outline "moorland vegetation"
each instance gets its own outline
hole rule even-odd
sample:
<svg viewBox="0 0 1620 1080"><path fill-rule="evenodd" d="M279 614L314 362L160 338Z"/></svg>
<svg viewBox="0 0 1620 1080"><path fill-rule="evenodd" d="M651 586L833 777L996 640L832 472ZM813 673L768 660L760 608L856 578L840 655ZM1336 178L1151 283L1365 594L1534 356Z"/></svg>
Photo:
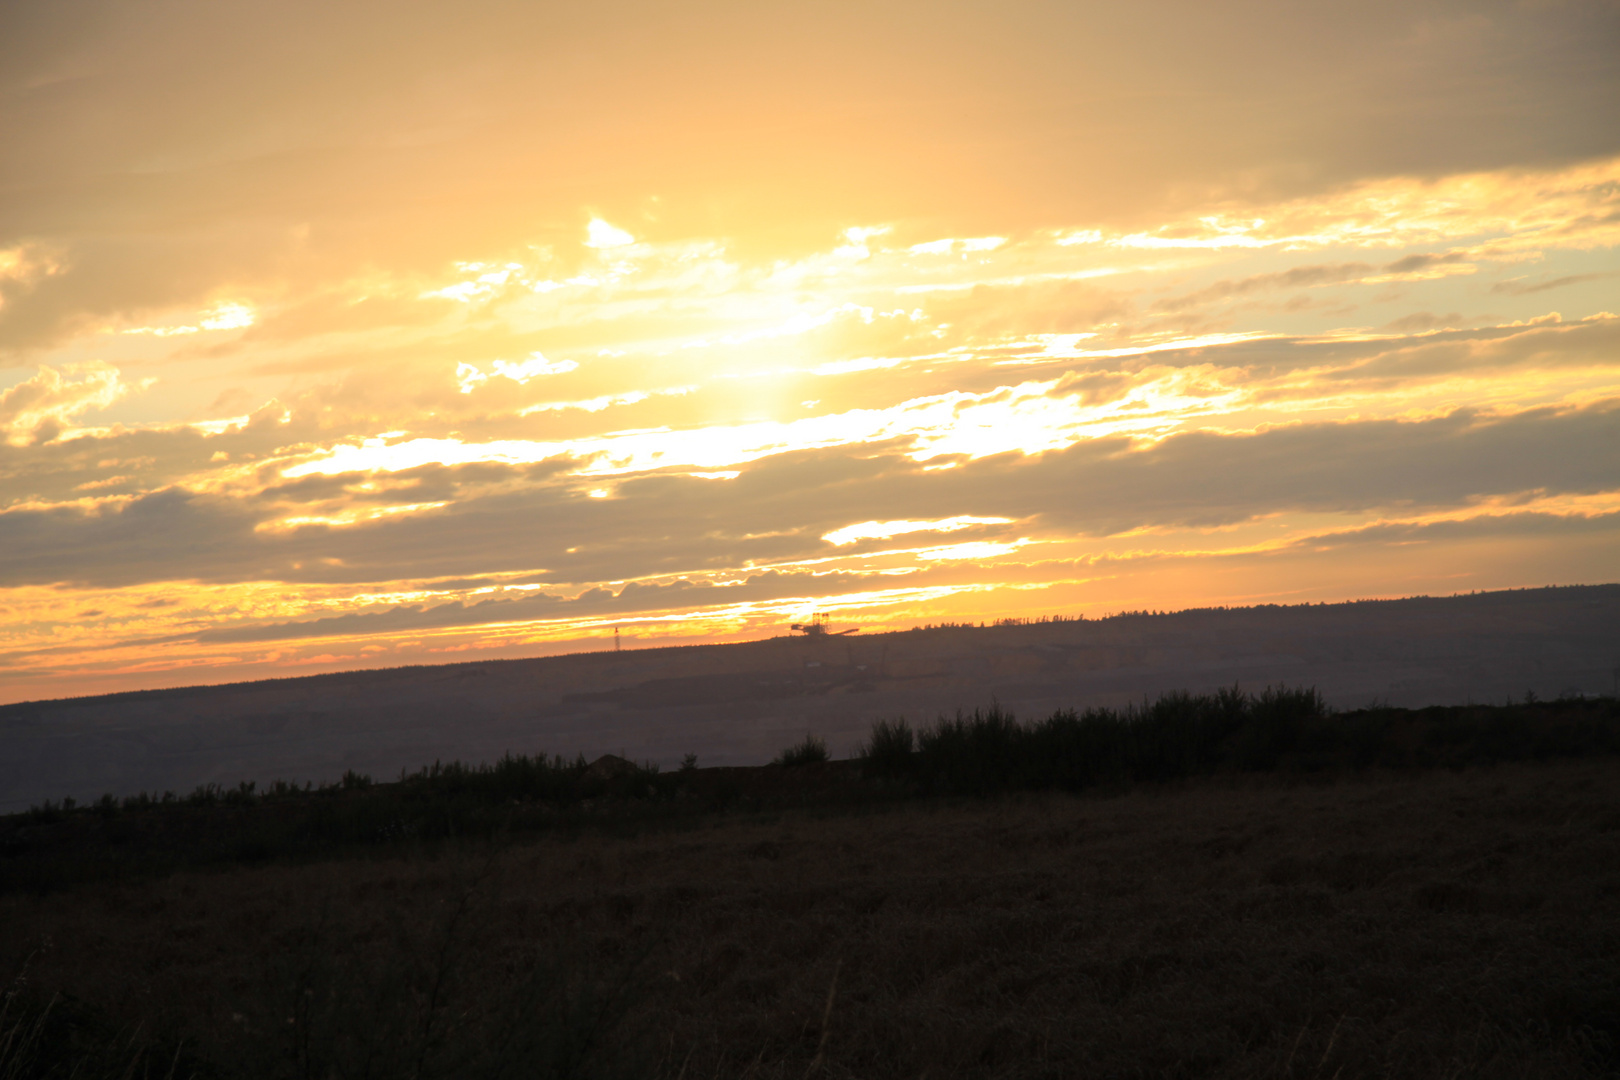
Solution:
<svg viewBox="0 0 1620 1080"><path fill-rule="evenodd" d="M1333 713L1311 689L1236 690L1167 696L1126 709L1069 710L1026 724L995 706L920 726L880 719L852 759L833 760L813 733L765 767L659 769L622 760L509 755L492 764L437 763L386 784L352 773L321 787L278 783L51 803L0 820L0 958L11 981L0 1006L0 1077L861 1076L1620 1076L1620 931L1620 702L1596 699Z"/></svg>

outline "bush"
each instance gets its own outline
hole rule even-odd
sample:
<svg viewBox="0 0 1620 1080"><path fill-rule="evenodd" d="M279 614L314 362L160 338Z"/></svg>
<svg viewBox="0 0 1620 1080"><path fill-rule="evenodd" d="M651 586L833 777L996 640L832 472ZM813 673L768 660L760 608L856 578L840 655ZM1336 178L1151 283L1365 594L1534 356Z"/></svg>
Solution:
<svg viewBox="0 0 1620 1080"><path fill-rule="evenodd" d="M827 761L829 757L824 739L808 733L803 741L783 750L771 764L786 767L795 767Z"/></svg>
<svg viewBox="0 0 1620 1080"><path fill-rule="evenodd" d="M864 775L892 778L907 776L912 771L915 734L903 718L892 720L879 720L874 723L870 740L859 748L858 755L863 761Z"/></svg>
<svg viewBox="0 0 1620 1080"><path fill-rule="evenodd" d="M914 735L903 721L878 721L860 753L867 776L910 779L923 791L944 794L977 794L1015 790L1076 790L1097 785L1180 779L1226 769L1266 771L1284 768L1307 771L1335 768L1461 766L1474 763L1620 753L1620 704L1613 699L1574 699L1507 706L1436 706L1414 711L1381 707L1334 715L1316 689L1274 686L1252 695L1234 687L1207 694L1174 692L1122 709L1063 710L1025 726L998 706L939 720Z"/></svg>
<svg viewBox="0 0 1620 1080"><path fill-rule="evenodd" d="M1314 689L1268 688L1256 697L1233 687L1202 696L1179 691L1121 710L1098 708L1060 711L1035 724L1025 725L999 706L941 719L914 735L903 721L878 721L861 752L866 775L913 778L925 789L942 794L984 794L1000 791L1042 789L1075 790L1100 784L1178 779L1234 764L1242 768L1271 768L1302 744L1311 722L1327 716L1325 702Z"/></svg>
<svg viewBox="0 0 1620 1080"><path fill-rule="evenodd" d="M977 710L968 718L959 711L954 719L940 718L933 727L920 731L918 738L918 752L922 771L929 777L932 786L942 792L976 794L1029 785L1029 734L1018 725L1015 716L996 705L987 710Z"/></svg>

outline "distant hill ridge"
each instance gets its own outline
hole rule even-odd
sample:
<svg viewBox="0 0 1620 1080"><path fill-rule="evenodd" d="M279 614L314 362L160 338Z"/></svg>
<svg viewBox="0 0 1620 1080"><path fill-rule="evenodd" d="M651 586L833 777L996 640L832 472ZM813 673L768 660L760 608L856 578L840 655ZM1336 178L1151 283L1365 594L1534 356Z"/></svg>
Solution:
<svg viewBox="0 0 1620 1080"><path fill-rule="evenodd" d="M1425 594L1396 598L1374 598L1335 602L1200 607L1170 610L1128 610L1090 618L1084 615L1024 618L1010 617L987 623L942 623L868 634L865 640L900 634L935 633L968 633L1034 626L1119 623L1134 620L1171 620L1192 616L1282 612L1336 612L1372 606L1416 608L1425 605L1450 606L1479 603L1493 606L1519 599L1530 603L1551 594L1589 594L1593 601L1620 600L1620 583L1589 585L1548 586L1463 593L1437 597ZM415 664L238 681L30 700L0 705L0 721L18 712L28 712L43 704L136 701L158 698L182 698L253 687L330 684L386 679L402 673L467 671L522 665L539 665L576 661L585 657L615 655L612 649L595 649L540 657L455 661L438 664ZM748 649L760 641L739 642L646 646L630 650L641 654L682 650L721 650ZM779 635L762 641L801 640L790 635Z"/></svg>
<svg viewBox="0 0 1620 1080"><path fill-rule="evenodd" d="M795 635L739 643L657 647L366 670L19 703L0 707L0 813L50 799L274 780L327 782L350 770L384 778L439 760L494 761L505 754L619 755L672 767L693 752L707 765L760 765L812 732L838 757L851 753L876 719L905 717L915 724L996 702L1021 717L1042 717L1061 709L1122 705L1170 691L1277 685L1316 689L1331 708L1353 709L1375 702L1414 707L1612 692L1620 660L1620 583L1338 603L1192 609L1165 613L1126 612L1098 619L1012 620L820 638Z"/></svg>

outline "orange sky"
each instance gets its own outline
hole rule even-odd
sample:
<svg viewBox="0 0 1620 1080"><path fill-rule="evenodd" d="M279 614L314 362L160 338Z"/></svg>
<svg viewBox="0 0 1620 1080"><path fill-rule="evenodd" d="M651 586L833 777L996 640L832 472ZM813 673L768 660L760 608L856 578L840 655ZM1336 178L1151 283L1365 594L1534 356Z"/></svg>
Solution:
<svg viewBox="0 0 1620 1080"><path fill-rule="evenodd" d="M376 666L601 648L621 626L627 646L764 637L817 610L870 629L1004 617L1404 595L1620 579L1620 8L1608 2L1377 4L515 4L24 3L0 11L0 702Z"/></svg>

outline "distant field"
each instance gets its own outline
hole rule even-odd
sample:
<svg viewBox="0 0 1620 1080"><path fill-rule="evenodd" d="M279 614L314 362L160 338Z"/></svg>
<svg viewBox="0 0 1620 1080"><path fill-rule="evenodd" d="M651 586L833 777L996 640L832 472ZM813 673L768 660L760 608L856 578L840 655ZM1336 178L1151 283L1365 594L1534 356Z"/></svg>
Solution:
<svg viewBox="0 0 1620 1080"><path fill-rule="evenodd" d="M1187 779L971 798L928 795L920 781L864 776L862 762L660 773L535 764L396 785L232 801L223 796L142 809L60 811L7 819L10 866L25 856L15 832L104 858L84 881L0 891L0 962L19 975L0 1025L0 1076L55 1075L264 1077L1289 1077L1602 1077L1620 1074L1620 763L1612 752L1613 702L1386 716L1379 745L1408 756L1397 766L1312 760L1302 744L1264 765L1239 757ZM393 807L422 795L425 815L458 791L469 800L436 839L376 833L288 858L258 853L150 875L114 858L119 845L162 852L165 834L192 847L198 822L240 832L252 816L311 807ZM535 816L524 829L484 828L505 784L530 784ZM1228 731L1231 747L1252 745L1242 724Z"/></svg>

